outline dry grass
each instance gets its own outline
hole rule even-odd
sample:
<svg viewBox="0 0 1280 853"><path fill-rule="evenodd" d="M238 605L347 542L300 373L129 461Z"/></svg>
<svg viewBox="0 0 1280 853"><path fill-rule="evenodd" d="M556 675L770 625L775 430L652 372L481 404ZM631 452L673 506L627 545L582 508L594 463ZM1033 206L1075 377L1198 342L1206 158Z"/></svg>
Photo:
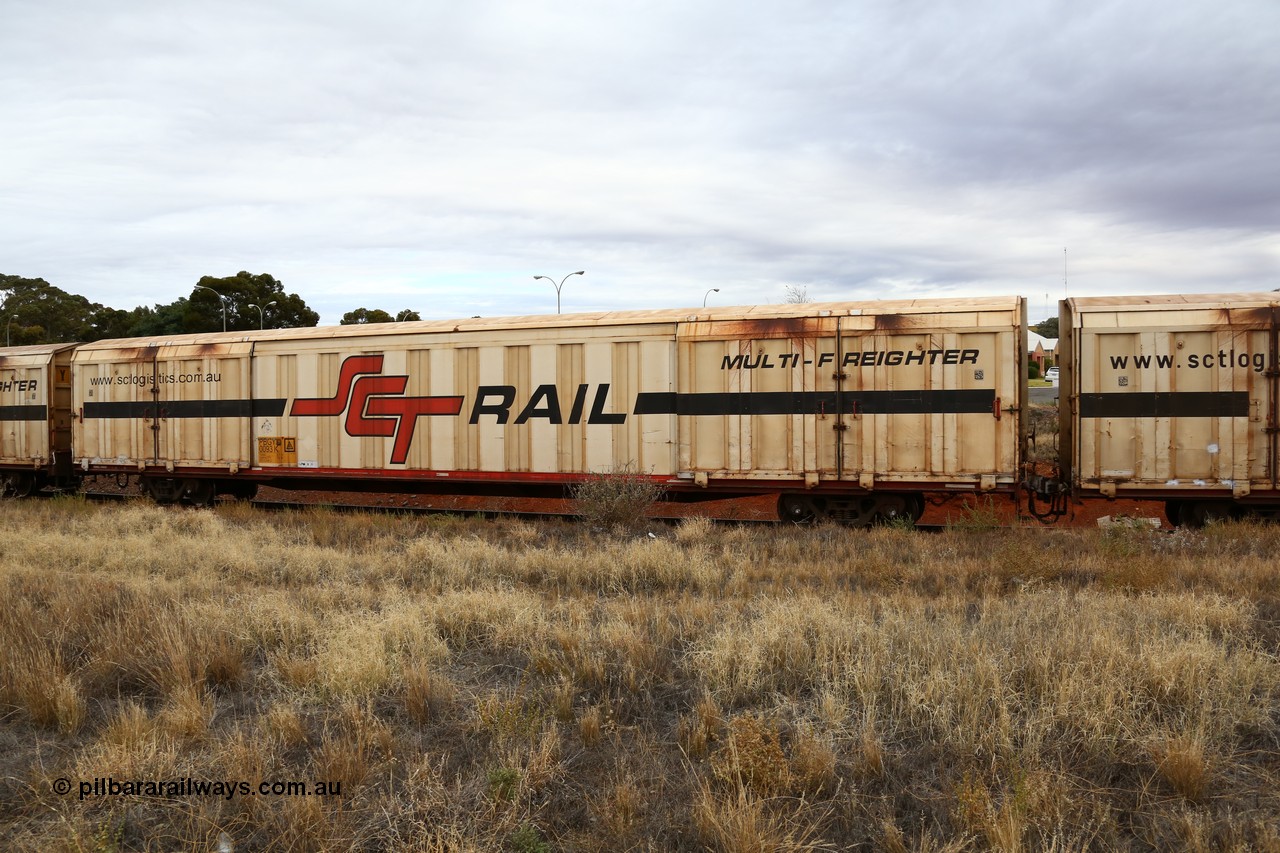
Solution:
<svg viewBox="0 0 1280 853"><path fill-rule="evenodd" d="M888 529L715 527L702 520L638 535L568 524L303 513L264 515L231 506L208 512L46 501L5 505L15 536L0 555L0 738L0 848L20 850L216 849L221 838L241 850L713 849L718 850L1280 850L1280 528L1226 524L1202 532L985 530L978 524L932 536ZM81 781L341 782L340 796L78 795ZM71 794L54 793L57 778L72 780Z"/></svg>

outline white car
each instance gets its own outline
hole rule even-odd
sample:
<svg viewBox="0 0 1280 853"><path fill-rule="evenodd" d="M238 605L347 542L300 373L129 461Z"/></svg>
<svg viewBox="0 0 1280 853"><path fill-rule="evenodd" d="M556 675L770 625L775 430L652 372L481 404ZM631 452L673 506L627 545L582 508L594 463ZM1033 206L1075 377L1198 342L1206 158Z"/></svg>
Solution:
<svg viewBox="0 0 1280 853"><path fill-rule="evenodd" d="M1044 378L1055 385L1058 383L1059 375L1059 368L1055 366L1047 369L1044 374Z"/></svg>

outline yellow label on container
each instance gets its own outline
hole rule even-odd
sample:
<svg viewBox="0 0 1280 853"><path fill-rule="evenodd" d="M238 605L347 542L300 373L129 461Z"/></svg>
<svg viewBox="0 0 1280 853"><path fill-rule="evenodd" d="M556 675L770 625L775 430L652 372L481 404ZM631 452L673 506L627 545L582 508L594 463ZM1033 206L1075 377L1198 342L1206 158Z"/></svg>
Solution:
<svg viewBox="0 0 1280 853"><path fill-rule="evenodd" d="M297 465L297 442L295 437L258 437L258 460L259 464Z"/></svg>

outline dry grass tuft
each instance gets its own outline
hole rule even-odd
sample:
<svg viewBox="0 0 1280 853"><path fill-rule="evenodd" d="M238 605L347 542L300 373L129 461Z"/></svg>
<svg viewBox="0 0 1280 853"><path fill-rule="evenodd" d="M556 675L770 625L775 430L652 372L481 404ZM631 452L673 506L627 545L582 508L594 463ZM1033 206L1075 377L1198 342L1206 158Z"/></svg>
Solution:
<svg viewBox="0 0 1280 853"><path fill-rule="evenodd" d="M816 827L800 825L774 804L752 795L744 787L730 793L718 793L707 787L702 787L696 792L693 810L694 824L699 840L713 850L729 853L779 853L836 849L834 845L815 839Z"/></svg>
<svg viewBox="0 0 1280 853"><path fill-rule="evenodd" d="M445 673L435 670L424 661L414 661L406 665L403 674L404 707L409 718L420 725L435 722L453 706L457 693L456 687Z"/></svg>
<svg viewBox="0 0 1280 853"><path fill-rule="evenodd" d="M791 790L793 779L790 767L781 747L777 731L754 715L748 714L732 718L729 722L724 743L712 754L711 765L716 777L735 787L745 787L760 795L767 797L780 795Z"/></svg>
<svg viewBox="0 0 1280 853"><path fill-rule="evenodd" d="M1204 797L1211 777L1211 769L1203 740L1195 736L1183 734L1173 737L1158 745L1153 752L1159 774L1182 798L1197 803Z"/></svg>

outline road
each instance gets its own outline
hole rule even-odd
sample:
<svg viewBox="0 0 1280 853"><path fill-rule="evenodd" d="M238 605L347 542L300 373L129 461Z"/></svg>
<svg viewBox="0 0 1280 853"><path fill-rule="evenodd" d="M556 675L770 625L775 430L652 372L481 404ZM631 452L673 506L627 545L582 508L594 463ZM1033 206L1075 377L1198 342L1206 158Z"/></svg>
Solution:
<svg viewBox="0 0 1280 853"><path fill-rule="evenodd" d="M1060 389L1057 387L1029 387L1030 402L1034 405L1048 405L1056 403Z"/></svg>

